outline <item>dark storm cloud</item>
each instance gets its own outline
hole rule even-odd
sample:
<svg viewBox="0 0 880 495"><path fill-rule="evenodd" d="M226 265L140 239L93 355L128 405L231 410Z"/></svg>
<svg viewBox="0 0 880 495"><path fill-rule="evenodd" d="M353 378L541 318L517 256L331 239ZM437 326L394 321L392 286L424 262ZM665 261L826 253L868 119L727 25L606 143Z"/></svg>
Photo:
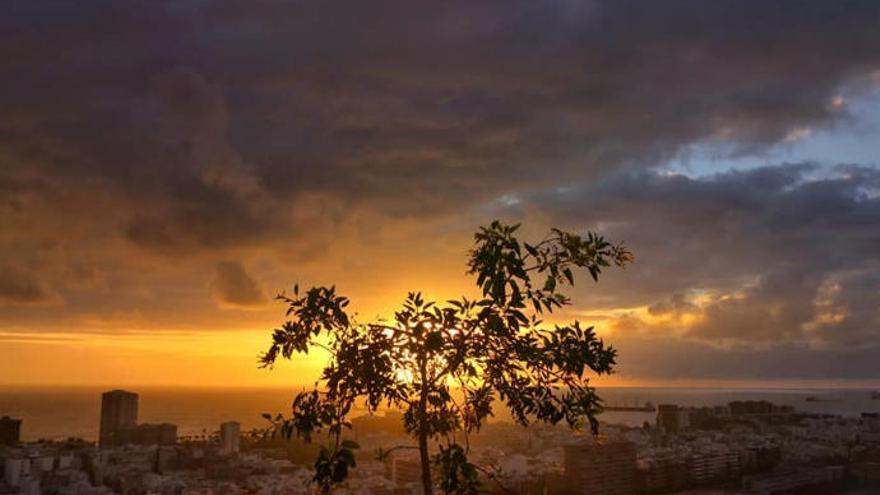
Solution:
<svg viewBox="0 0 880 495"><path fill-rule="evenodd" d="M547 213L562 226L594 226L614 239L626 239L638 255L638 265L624 277L609 277L584 300L601 308L642 308L676 335L657 355L687 350L734 357L737 346L782 346L795 341L789 362L828 352L845 362L847 351L870 356L877 333L876 294L880 233L877 170L852 166L833 171L809 163L694 179L651 171L699 145L719 154L749 155L850 118L839 97L858 98L880 66L880 3L873 1L757 1L357 2L183 1L179 2L11 0L0 5L0 259L11 270L0 283L6 321L27 330L68 314L105 329L134 318L144 329L186 319L194 328L215 311L203 275L216 268L215 295L221 303L245 305L263 301L264 292L242 263L272 274L272 263L302 266L307 253L318 274L328 247L335 247L345 265L333 272L356 278L356 267L375 266L377 273L397 273L381 256L353 255L392 239L396 252L437 254L436 237L470 230L485 212ZM26 303L58 298L66 302L38 314ZM667 316L693 313L701 317L692 324ZM630 314L630 327L651 325ZM202 313L186 315L198 297Z"/></svg>
<svg viewBox="0 0 880 495"><path fill-rule="evenodd" d="M234 261L223 261L216 264L216 277L213 282L213 288L218 301L222 303L237 306L252 306L266 303L266 297L259 283L247 273L241 263Z"/></svg>
<svg viewBox="0 0 880 495"><path fill-rule="evenodd" d="M118 188L141 201L144 208L129 212L120 230L139 246L164 252L190 252L264 241L275 230L299 233L285 207L306 192L335 196L349 208L364 204L390 216L434 214L485 200L503 192L564 179L586 178L617 167L655 164L695 142L719 139L740 151L778 142L796 128L820 124L838 116L828 103L841 86L876 68L880 59L877 2L602 2L386 3L336 2L280 4L273 2L91 2L13 1L3 6L0 97L5 117L0 132L8 175L27 169L66 178L73 188L87 179Z"/></svg>
<svg viewBox="0 0 880 495"><path fill-rule="evenodd" d="M687 300L685 295L681 293L676 293L666 300L662 300L655 303L648 307L648 312L653 315L662 315L670 313L680 313L698 310L697 305Z"/></svg>
<svg viewBox="0 0 880 495"><path fill-rule="evenodd" d="M5 303L19 303L26 304L41 303L50 300L50 295L44 288L37 278L30 273L17 269L0 267L0 304Z"/></svg>
<svg viewBox="0 0 880 495"><path fill-rule="evenodd" d="M687 337L715 343L759 343L808 342L818 345L850 347L875 346L880 333L880 174L876 169L842 165L831 170L808 164L790 164L695 178L656 172L625 173L585 187L552 192L530 198L532 206L550 213L560 222L579 223L598 227L615 239L625 239L638 255L638 268L624 278L612 279L604 287L621 305L641 301L655 317L697 312L702 319L684 329ZM625 328L638 329L639 323L628 320Z"/></svg>
<svg viewBox="0 0 880 495"><path fill-rule="evenodd" d="M842 349L816 349L803 345L789 345L767 349L740 348L722 349L700 342L643 336L637 339L619 337L614 340L620 352L619 371L631 377L643 377L658 380L700 379L713 380L752 380L757 381L802 379L806 380L877 379L876 364L880 356L878 348Z"/></svg>

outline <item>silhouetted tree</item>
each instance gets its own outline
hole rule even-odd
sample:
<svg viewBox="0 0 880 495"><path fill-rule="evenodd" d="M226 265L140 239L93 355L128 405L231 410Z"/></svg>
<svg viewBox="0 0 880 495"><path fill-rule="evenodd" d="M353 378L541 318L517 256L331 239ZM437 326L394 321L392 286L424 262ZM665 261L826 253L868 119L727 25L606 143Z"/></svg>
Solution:
<svg viewBox="0 0 880 495"><path fill-rule="evenodd" d="M505 225L496 221L476 232L468 266L483 294L477 301L463 298L442 304L424 300L419 293L410 293L391 321L358 323L347 313L348 299L336 293L335 287L313 287L301 293L296 285L292 295L277 296L287 305L287 321L273 332L273 343L260 360L264 368L318 346L330 354L316 389L295 396L291 418L267 416L284 437L295 435L309 441L317 432L329 432L330 443L319 452L313 480L323 493L344 480L355 463L356 443L344 440L341 433L351 426L348 415L359 400L372 412L383 405L402 409L404 430L415 438L420 455L424 494L432 494L432 463L438 476L436 481L445 493L475 493L478 467L468 461L467 435L479 429L498 401L505 405L516 421L526 426L532 419L554 424L564 421L574 429L588 424L595 434L601 401L585 375L588 370L598 374L611 373L617 352L580 323L546 328L538 318L571 302L558 288L574 282L575 269L584 268L596 282L604 267L626 265L634 258L623 245L613 245L591 232L584 237L556 229L535 245L518 241L516 235L519 225ZM432 458L428 450L430 441L438 442L439 450Z"/></svg>

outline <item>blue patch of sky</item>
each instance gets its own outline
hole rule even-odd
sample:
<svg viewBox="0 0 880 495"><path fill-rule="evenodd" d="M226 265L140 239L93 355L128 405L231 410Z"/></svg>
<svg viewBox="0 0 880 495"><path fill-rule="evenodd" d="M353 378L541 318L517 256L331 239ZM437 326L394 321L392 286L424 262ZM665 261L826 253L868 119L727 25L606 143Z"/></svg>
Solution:
<svg viewBox="0 0 880 495"><path fill-rule="evenodd" d="M870 94L857 96L847 102L840 118L825 126L810 129L809 134L794 141L780 143L769 148L747 154L733 154L716 143L694 145L679 157L658 170L694 177L703 177L730 170L744 170L783 163L810 162L829 167L841 164L853 164L876 167L880 167L880 90Z"/></svg>

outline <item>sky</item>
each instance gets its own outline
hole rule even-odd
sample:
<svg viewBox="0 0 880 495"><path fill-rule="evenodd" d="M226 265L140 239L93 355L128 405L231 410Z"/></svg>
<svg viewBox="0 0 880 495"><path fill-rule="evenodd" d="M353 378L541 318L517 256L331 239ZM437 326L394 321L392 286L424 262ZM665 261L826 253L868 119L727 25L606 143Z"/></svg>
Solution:
<svg viewBox="0 0 880 495"><path fill-rule="evenodd" d="M627 386L878 386L880 380L880 1L509 1L485 2L339 1L309 2L7 0L0 5L0 368L0 384L270 386L309 384L323 361L316 353L266 371L257 369L257 358L284 317L284 307L272 298L293 285L337 285L363 321L390 314L410 290L443 300L474 292L464 265L474 229L495 219L523 223L523 236L539 240L549 227L598 232L631 247L637 262L594 283L585 276L570 294L576 304L556 318L590 323L620 351L617 373L599 384Z"/></svg>

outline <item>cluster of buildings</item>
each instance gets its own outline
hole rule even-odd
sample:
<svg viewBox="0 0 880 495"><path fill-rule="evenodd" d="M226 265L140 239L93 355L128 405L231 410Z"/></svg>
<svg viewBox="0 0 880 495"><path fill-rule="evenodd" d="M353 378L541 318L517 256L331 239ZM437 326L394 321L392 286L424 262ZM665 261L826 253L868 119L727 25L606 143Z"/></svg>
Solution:
<svg viewBox="0 0 880 495"><path fill-rule="evenodd" d="M478 464L496 469L493 478L498 480L497 493L520 493L616 495L677 493L694 489L712 490L716 494L761 494L765 495L802 493L825 494L845 493L852 488L864 487L866 493L880 493L880 418L874 414L850 417L798 413L791 408L760 401L743 401L716 407L696 407L660 406L655 423L637 427L602 424L600 438L574 435L565 427L534 426L527 429L512 425L488 424L480 435L471 438L471 459ZM406 459L389 472L398 486L407 481L416 489L418 463ZM492 488L493 482L486 477L486 486Z"/></svg>
<svg viewBox="0 0 880 495"><path fill-rule="evenodd" d="M288 461L268 460L252 456L238 460L241 443L240 425L234 421L222 424L216 437L205 441L178 443L177 426L169 423L152 424L138 423L138 394L121 390L114 390L102 394L99 437L97 443L76 439L59 442L45 441L26 443L20 442L21 420L4 417L0 420L0 460L2 464L2 477L0 481L0 495L104 495L117 494L168 495L234 493L223 489L215 490L228 480L230 474L246 469L248 473L263 473L268 477L274 477L291 466ZM274 490L278 482L267 482ZM302 484L303 479L297 478L295 485Z"/></svg>
<svg viewBox="0 0 880 495"><path fill-rule="evenodd" d="M169 423L151 424L137 424L139 398L137 394L121 390L114 390L103 393L102 398L99 439L99 445L106 447L134 444L141 445L174 445L177 440L177 426Z"/></svg>
<svg viewBox="0 0 880 495"><path fill-rule="evenodd" d="M737 494L842 493L855 485L868 486L880 494L880 418L875 414L864 414L860 417L847 418L831 415L800 414L787 406L779 406L762 401L744 401L716 407L682 407L666 405L659 406L655 425L637 428L603 425L604 440L597 442L578 440L575 445L563 448L565 469L562 486L567 486L567 493L600 494L645 494L674 493L693 488L717 488L722 493Z"/></svg>
<svg viewBox="0 0 880 495"><path fill-rule="evenodd" d="M659 406L655 424L633 427L603 424L600 437L573 434L568 428L537 425L527 428L501 422L490 423L470 439L469 459L480 466L485 489L498 493L531 493L571 495L624 495L674 493L692 488L713 488L728 494L836 493L854 483L876 483L880 478L880 417L868 413L859 418L804 414L765 402L736 402L718 407ZM312 492L309 482L313 474L307 466L314 457L314 445L244 436L237 422L223 423L212 437L180 441L172 424L138 424L138 394L117 390L103 394L98 443L80 441L20 443L21 420L0 418L0 458L3 468L0 495L238 495L303 494ZM355 419L352 436L361 446L356 469L334 493L349 495L419 495L421 488L418 452L406 447L376 458L376 450L409 443L401 430L401 415L389 412L385 415Z"/></svg>

